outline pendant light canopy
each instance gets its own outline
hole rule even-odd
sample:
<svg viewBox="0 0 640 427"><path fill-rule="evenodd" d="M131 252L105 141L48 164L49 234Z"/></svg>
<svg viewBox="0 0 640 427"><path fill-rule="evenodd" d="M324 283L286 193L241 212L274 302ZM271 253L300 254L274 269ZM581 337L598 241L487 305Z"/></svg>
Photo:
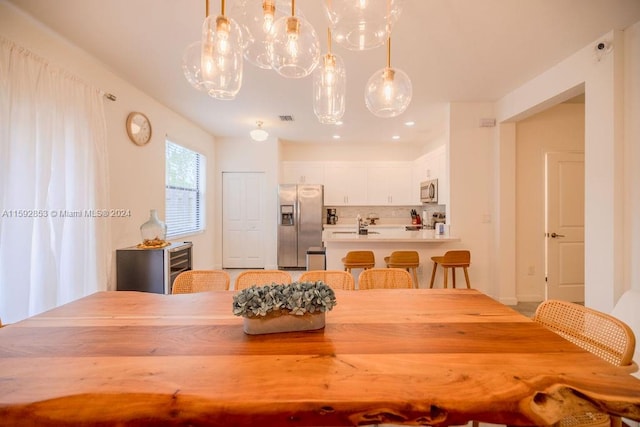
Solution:
<svg viewBox="0 0 640 427"><path fill-rule="evenodd" d="M365 102L368 109L376 116L383 118L388 118L397 116L401 114L407 109L412 97L412 84L407 74L401 70L391 68L390 61L391 42L389 38L388 44L387 57L387 66L373 74L368 81L365 90Z"/></svg>
<svg viewBox="0 0 640 427"><path fill-rule="evenodd" d="M207 16L202 27L201 64L202 81L209 95L217 99L226 100L234 99L242 84L243 62L242 34L238 25L234 20L225 16L225 0L221 0L221 15L215 16Z"/></svg>
<svg viewBox="0 0 640 427"><path fill-rule="evenodd" d="M272 31L268 37L268 47L272 68L280 75L290 78L299 78L308 76L318 64L320 53L320 45L318 37L314 29L308 21L302 17L295 15L295 0L291 2L291 16L279 18L274 24Z"/></svg>
<svg viewBox="0 0 640 427"><path fill-rule="evenodd" d="M269 135L267 131L262 128L263 123L262 121L258 121L256 122L257 128L254 129L250 131L250 137L255 141L260 142L265 141L268 137Z"/></svg>
<svg viewBox="0 0 640 427"><path fill-rule="evenodd" d="M330 22L334 40L342 46L351 50L369 50L383 45L390 36L391 32L401 13L404 0L325 0L324 4L326 13Z"/></svg>
<svg viewBox="0 0 640 427"><path fill-rule="evenodd" d="M313 102L314 112L320 122L324 124L335 124L343 117L345 110L346 78L346 73L344 63L342 59L331 52L331 33L328 29L328 53L322 56L319 64L313 72Z"/></svg>

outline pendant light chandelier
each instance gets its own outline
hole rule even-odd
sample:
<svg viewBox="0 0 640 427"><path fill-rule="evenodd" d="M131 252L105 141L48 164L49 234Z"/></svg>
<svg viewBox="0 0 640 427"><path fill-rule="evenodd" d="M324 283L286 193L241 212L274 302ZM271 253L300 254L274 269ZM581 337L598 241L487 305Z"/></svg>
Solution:
<svg viewBox="0 0 640 427"><path fill-rule="evenodd" d="M331 52L331 31L328 29L328 50L327 54L322 56L319 64L313 72L313 102L314 112L320 122L324 124L335 124L341 119L345 111L346 73L344 63L342 59Z"/></svg>
<svg viewBox="0 0 640 427"><path fill-rule="evenodd" d="M272 68L279 74L288 78L300 78L308 76L318 64L320 53L320 45L318 37L314 29L308 21L302 17L295 15L295 0L291 0L291 16L279 18L274 24L272 31L268 37L268 47Z"/></svg>
<svg viewBox="0 0 640 427"><path fill-rule="evenodd" d="M267 47L267 37L273 26L275 19L277 9L275 0L263 0L260 5L256 0L249 4L243 4L241 13L238 16L238 21L243 32L244 52L244 58L254 65L264 69L271 69L271 62Z"/></svg>
<svg viewBox="0 0 640 427"><path fill-rule="evenodd" d="M214 17L209 15L207 2L207 17L203 23L202 32L201 55L201 77L204 85L209 95L217 99L226 100L234 99L242 84L243 62L242 34L238 25L234 20L225 16L225 0L221 0L221 14Z"/></svg>
<svg viewBox="0 0 640 427"><path fill-rule="evenodd" d="M182 69L185 77L192 87L200 91L207 91L202 80L201 71L201 41L197 41L192 43L186 47L183 53L182 64Z"/></svg>
<svg viewBox="0 0 640 427"><path fill-rule="evenodd" d="M351 50L369 50L383 45L390 36L394 25L397 21L401 13L404 0L325 0L325 10L329 20L334 40L342 46Z"/></svg>
<svg viewBox="0 0 640 427"><path fill-rule="evenodd" d="M401 70L391 68L391 41L389 38L387 53L387 66L373 74L368 81L365 90L365 102L367 107L375 116L383 118L388 118L397 116L403 113L410 103L412 96L412 84L407 74Z"/></svg>

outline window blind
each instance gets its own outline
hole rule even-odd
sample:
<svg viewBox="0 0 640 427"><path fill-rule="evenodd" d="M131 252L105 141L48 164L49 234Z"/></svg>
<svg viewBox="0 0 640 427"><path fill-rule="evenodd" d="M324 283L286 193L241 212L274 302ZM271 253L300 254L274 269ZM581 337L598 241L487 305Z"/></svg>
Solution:
<svg viewBox="0 0 640 427"><path fill-rule="evenodd" d="M205 168L205 159L203 155L167 140L166 145L166 163L165 220L167 227L167 237L169 238L201 231L204 229L203 213L204 207L204 199L203 188Z"/></svg>

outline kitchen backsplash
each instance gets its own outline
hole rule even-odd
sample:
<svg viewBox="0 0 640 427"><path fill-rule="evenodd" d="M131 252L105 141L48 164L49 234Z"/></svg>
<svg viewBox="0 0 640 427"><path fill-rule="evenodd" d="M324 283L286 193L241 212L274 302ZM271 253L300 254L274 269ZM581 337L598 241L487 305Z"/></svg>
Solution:
<svg viewBox="0 0 640 427"><path fill-rule="evenodd" d="M345 224L344 225L355 223L358 214L365 220L374 213L379 219L375 223L379 225L390 224L411 224L411 210L415 209L421 216L424 209L430 218L433 213L440 212L444 213L446 209L445 205L430 205L402 206L325 206L325 215L324 222L326 225L326 209L331 208L336 208L338 218L337 225Z"/></svg>

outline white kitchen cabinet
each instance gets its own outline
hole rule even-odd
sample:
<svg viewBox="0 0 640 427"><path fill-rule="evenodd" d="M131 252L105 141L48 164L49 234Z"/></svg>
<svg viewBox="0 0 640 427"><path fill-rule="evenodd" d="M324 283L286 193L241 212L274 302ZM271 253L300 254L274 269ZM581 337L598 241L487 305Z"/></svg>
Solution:
<svg viewBox="0 0 640 427"><path fill-rule="evenodd" d="M324 184L324 162L292 161L286 161L282 163L282 173L280 183L285 184Z"/></svg>
<svg viewBox="0 0 640 427"><path fill-rule="evenodd" d="M324 195L325 205L329 206L364 205L368 205L367 192L367 169L366 165L355 162L327 162L324 168Z"/></svg>
<svg viewBox="0 0 640 427"><path fill-rule="evenodd" d="M419 203L419 188L413 185L411 162L376 162L368 164L367 187L368 205L410 205Z"/></svg>

